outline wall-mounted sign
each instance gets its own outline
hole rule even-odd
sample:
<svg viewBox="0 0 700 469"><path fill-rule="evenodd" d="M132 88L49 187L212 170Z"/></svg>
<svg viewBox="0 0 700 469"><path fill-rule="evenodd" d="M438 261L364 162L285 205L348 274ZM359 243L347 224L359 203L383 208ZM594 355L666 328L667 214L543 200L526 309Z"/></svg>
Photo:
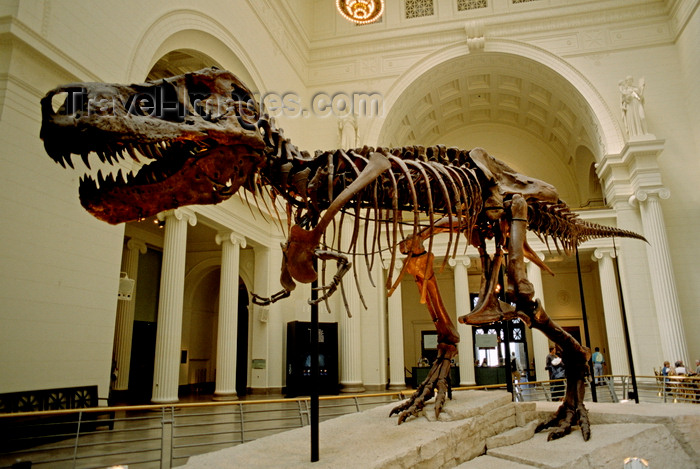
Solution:
<svg viewBox="0 0 700 469"><path fill-rule="evenodd" d="M497 347L498 339L496 334L476 334L475 337L475 343L476 347L481 348L493 348Z"/></svg>

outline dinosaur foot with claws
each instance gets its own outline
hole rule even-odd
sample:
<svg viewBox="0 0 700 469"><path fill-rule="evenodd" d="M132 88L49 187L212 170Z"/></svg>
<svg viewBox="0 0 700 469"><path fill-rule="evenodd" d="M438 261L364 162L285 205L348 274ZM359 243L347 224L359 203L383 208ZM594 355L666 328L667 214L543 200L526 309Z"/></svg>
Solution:
<svg viewBox="0 0 700 469"><path fill-rule="evenodd" d="M446 398L452 399L452 392L450 378L449 378L452 358L457 355L457 349L455 345L442 343L438 345L438 356L431 368L426 379L419 385L414 393L406 401L392 409L390 416L398 413L398 424L402 423L411 416L417 417L431 398L436 395L435 406L435 417L438 418L444 405Z"/></svg>
<svg viewBox="0 0 700 469"><path fill-rule="evenodd" d="M550 432L547 438L548 441L566 436L577 426L580 428L584 441L589 441L591 434L589 415L584 403L586 380L587 360L591 357L588 349L581 346L576 343L564 341L565 346L561 351L561 355L567 368L566 394L560 407L547 419L537 427L536 432L551 428ZM565 347L569 344L575 347Z"/></svg>
<svg viewBox="0 0 700 469"><path fill-rule="evenodd" d="M564 402L555 413L537 427L536 433L548 428L553 428L546 439L549 441L563 437L569 434L576 425L580 426L584 441L589 441L591 433L588 412L583 403L579 403L576 407L572 407L568 402Z"/></svg>

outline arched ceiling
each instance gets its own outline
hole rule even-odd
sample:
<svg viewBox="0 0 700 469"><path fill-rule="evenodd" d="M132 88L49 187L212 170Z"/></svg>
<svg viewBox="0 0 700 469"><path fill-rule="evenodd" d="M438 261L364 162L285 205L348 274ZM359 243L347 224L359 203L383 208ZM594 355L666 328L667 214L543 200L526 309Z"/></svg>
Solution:
<svg viewBox="0 0 700 469"><path fill-rule="evenodd" d="M413 81L397 100L389 112L379 139L384 144L395 146L445 144L444 137L458 131L469 132L470 127L474 129L490 125L517 128L519 133L525 132L539 143L547 145L549 157L559 160L551 163L569 168L568 180L577 182L581 204L599 195L587 194L588 169L600 151L601 139L591 107L571 83L551 69L526 58L508 54L481 52L458 57L436 66Z"/></svg>
<svg viewBox="0 0 700 469"><path fill-rule="evenodd" d="M217 62L207 55L199 51L187 49L188 50L181 49L172 51L166 54L158 60L149 73L147 79L150 80L155 80L183 74L194 71L213 66L221 67Z"/></svg>

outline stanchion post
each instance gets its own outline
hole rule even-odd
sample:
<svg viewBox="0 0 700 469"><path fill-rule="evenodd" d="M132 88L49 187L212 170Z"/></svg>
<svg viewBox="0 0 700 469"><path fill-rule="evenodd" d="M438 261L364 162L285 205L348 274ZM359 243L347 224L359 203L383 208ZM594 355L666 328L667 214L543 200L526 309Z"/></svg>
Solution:
<svg viewBox="0 0 700 469"><path fill-rule="evenodd" d="M578 247L576 246L575 252L579 287L582 315L584 327L584 334L587 346L591 347L589 330L587 318L587 313L585 304L584 293L581 271L580 264ZM590 385L592 398L593 402L597 402L597 391L594 373L592 358L588 360L589 371L593 378Z"/></svg>
<svg viewBox="0 0 700 469"><path fill-rule="evenodd" d="M311 314L310 347L311 351L310 402L310 424L311 446L311 462L315 462L319 461L319 366L319 327L318 304L314 302L311 306ZM318 290L316 290L318 284L317 280L312 283L312 289L311 296L312 300L316 300L318 296Z"/></svg>

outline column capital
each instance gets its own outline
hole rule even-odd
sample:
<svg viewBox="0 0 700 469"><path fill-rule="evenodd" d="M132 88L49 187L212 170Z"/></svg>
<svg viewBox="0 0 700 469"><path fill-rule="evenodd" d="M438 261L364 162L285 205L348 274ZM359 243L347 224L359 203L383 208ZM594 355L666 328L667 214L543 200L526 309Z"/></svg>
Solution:
<svg viewBox="0 0 700 469"><path fill-rule="evenodd" d="M130 238L127 243L126 245L127 249L132 250L138 250L141 254L145 254L147 251L147 246L144 240L137 238Z"/></svg>
<svg viewBox="0 0 700 469"><path fill-rule="evenodd" d="M611 247L604 247L602 248L596 248L592 254L591 259L595 262L602 260L606 256L612 258L616 258L615 250Z"/></svg>
<svg viewBox="0 0 700 469"><path fill-rule="evenodd" d="M630 202L634 207L639 202L643 202L647 201L651 197L657 197L664 200L669 199L671 195L670 189L663 187L651 189L637 189L634 193L630 198Z"/></svg>
<svg viewBox="0 0 700 469"><path fill-rule="evenodd" d="M466 268L470 266L471 264L471 259L469 256L463 255L464 256L460 256L452 257L448 259L448 263L450 267L455 268L458 264L463 266Z"/></svg>
<svg viewBox="0 0 700 469"><path fill-rule="evenodd" d="M224 231L216 234L215 239L216 242L219 246L225 242L229 242L233 245L238 245L242 248L245 248L247 245L246 238L234 232L230 231Z"/></svg>
<svg viewBox="0 0 700 469"><path fill-rule="evenodd" d="M192 209L185 207L179 207L179 208L158 213L157 216L158 220L165 221L167 217L171 216L179 220L184 220L188 222L190 226L195 226L197 222L196 213Z"/></svg>
<svg viewBox="0 0 700 469"><path fill-rule="evenodd" d="M660 170L657 159L664 149L665 140L644 140L628 142L619 154L606 154L596 166L596 171L604 187L604 194L609 203L613 204L618 201L626 201L639 189L645 190L649 189L653 190L663 184Z"/></svg>
<svg viewBox="0 0 700 469"><path fill-rule="evenodd" d="M403 266L403 262L406 256L402 255L397 255L395 260L394 269L395 270L399 271L401 270ZM391 266L391 258L387 258L383 257L381 259L382 268L385 270L389 270Z"/></svg>

